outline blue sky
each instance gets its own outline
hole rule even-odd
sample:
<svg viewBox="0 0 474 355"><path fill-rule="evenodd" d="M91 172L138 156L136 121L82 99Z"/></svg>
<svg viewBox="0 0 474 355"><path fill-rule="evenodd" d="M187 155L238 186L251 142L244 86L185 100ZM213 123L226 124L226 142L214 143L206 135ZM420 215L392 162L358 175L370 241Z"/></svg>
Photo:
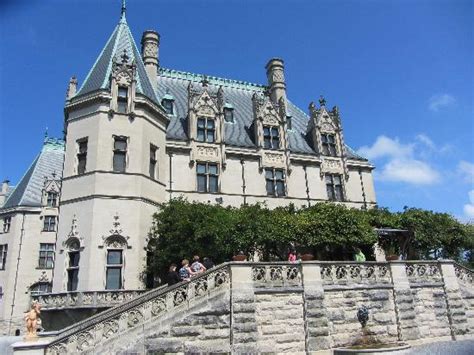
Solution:
<svg viewBox="0 0 474 355"><path fill-rule="evenodd" d="M473 10L473 2L460 0L402 0L300 1L252 0L230 1L128 0L127 19L138 44L143 30L154 29L161 33L160 62L164 67L266 84L264 64L275 55L285 60L288 97L306 112L309 102L324 94L329 106L338 105L341 111L346 142L355 149L369 157L376 166L375 181L379 204L395 210L410 206L449 212L464 220L474 220L474 179ZM66 87L69 77L76 74L81 84L119 19L120 0L71 1L3 0L0 4L0 178L17 182L40 149L46 126L51 136L62 136L63 110Z"/></svg>

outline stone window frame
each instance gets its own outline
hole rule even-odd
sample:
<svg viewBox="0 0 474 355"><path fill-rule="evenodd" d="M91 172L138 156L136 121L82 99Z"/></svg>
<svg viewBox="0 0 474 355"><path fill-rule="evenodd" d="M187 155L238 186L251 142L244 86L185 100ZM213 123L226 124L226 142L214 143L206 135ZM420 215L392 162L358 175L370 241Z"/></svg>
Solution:
<svg viewBox="0 0 474 355"><path fill-rule="evenodd" d="M131 247L128 244L128 243L126 238L119 234L113 234L106 238L104 242L105 246L105 268L104 290L116 290L125 289L125 280L126 254L126 249ZM120 267L120 288L107 288L107 274L109 268L117 268ZM108 264L109 251L121 251L121 264Z"/></svg>
<svg viewBox="0 0 474 355"><path fill-rule="evenodd" d="M6 262L8 251L8 244L0 244L0 270L5 270L6 268Z"/></svg>
<svg viewBox="0 0 474 355"><path fill-rule="evenodd" d="M46 206L49 207L58 207L59 197L59 193L56 191L50 190L52 191L47 191L46 202Z"/></svg>
<svg viewBox="0 0 474 355"><path fill-rule="evenodd" d="M163 99L162 99L161 103L165 111L168 115L174 115L175 108L174 101L175 100L165 98Z"/></svg>
<svg viewBox="0 0 474 355"><path fill-rule="evenodd" d="M66 275L66 289L68 292L72 291L76 291L78 287L79 278L80 260L81 256L80 253L82 249L80 245L80 241L76 238L70 238L66 244L67 248L66 269L65 267ZM70 272L76 272L77 281L75 287L76 288L70 287ZM71 254L78 254L78 260L77 265L71 265Z"/></svg>
<svg viewBox="0 0 474 355"><path fill-rule="evenodd" d="M155 145L151 143L150 144L150 148L149 167L149 173L150 177L154 180L158 180L159 174L158 163L157 154L159 150L159 148Z"/></svg>
<svg viewBox="0 0 474 355"><path fill-rule="evenodd" d="M287 197L286 174L285 169L269 167L264 169L265 173L266 189L267 196L280 197ZM278 183L283 183L283 194L278 193ZM273 187L273 192L269 192L269 183L271 183ZM280 178L277 177L277 173L282 173L282 177ZM271 173L271 176L268 174Z"/></svg>
<svg viewBox="0 0 474 355"><path fill-rule="evenodd" d="M43 232L54 232L56 231L57 223L57 216L53 215L47 215L43 216Z"/></svg>
<svg viewBox="0 0 474 355"><path fill-rule="evenodd" d="M117 113L126 114L128 113L129 99L129 87L122 85L119 84L117 88Z"/></svg>
<svg viewBox="0 0 474 355"><path fill-rule="evenodd" d="M88 137L84 137L77 140L76 141L76 171L77 175L81 175L87 172L87 163L88 141ZM82 166L82 161L84 162Z"/></svg>
<svg viewBox="0 0 474 355"><path fill-rule="evenodd" d="M127 171L128 165L128 157L129 141L129 137L121 135L113 135L112 138L112 171L118 173L124 173ZM120 170L116 168L115 163L115 158L119 156L119 155L123 155L123 170ZM125 149L116 148L116 143L119 142L125 142Z"/></svg>
<svg viewBox="0 0 474 355"><path fill-rule="evenodd" d="M266 124L262 125L263 139L263 148L265 149L276 150L280 149L281 145L281 140L280 135L281 137L279 126L269 125L264 125ZM275 142L274 144L275 139L277 141L277 145L275 148ZM265 134L266 130L268 130L268 134ZM277 134L275 135L272 133L276 132ZM267 141L269 144L269 146L267 146Z"/></svg>
<svg viewBox="0 0 474 355"><path fill-rule="evenodd" d="M47 293L51 293L52 291L52 284L51 282L43 281L39 281L30 286L29 289L30 296L35 296ZM46 290L41 290L42 287L46 287ZM40 290L35 290L35 288L40 288Z"/></svg>
<svg viewBox="0 0 474 355"><path fill-rule="evenodd" d="M325 180L327 195L329 201L345 202L345 199L344 186L343 182L343 178L342 174L326 173L324 176ZM337 194L337 190L336 188L340 189L340 198L338 198ZM334 179L339 178L339 183L335 183Z"/></svg>
<svg viewBox="0 0 474 355"><path fill-rule="evenodd" d="M219 164L214 162L207 162L198 161L196 164L196 191L198 192L215 194L220 192L220 187L219 183L220 181L219 176L220 178L220 173ZM199 186L199 177L204 177L205 181L205 189L200 191ZM216 191L211 191L211 185L210 183L212 177L217 179L216 187ZM210 167L216 167L216 173L210 172ZM199 172L199 168L204 165L204 172Z"/></svg>
<svg viewBox="0 0 474 355"><path fill-rule="evenodd" d="M234 123L234 109L230 107L224 107L223 109L224 121L227 123Z"/></svg>
<svg viewBox="0 0 474 355"><path fill-rule="evenodd" d="M212 117L204 116L198 116L196 120L196 141L206 143L216 143L216 129L216 118ZM212 132L212 141L208 141L209 133L210 132ZM203 137L202 141L199 137L201 131L203 133ZM204 121L204 125L200 128L200 122L201 122ZM212 127L209 127L209 122L212 122Z"/></svg>
<svg viewBox="0 0 474 355"><path fill-rule="evenodd" d="M326 156L330 156L334 157L338 156L337 141L337 139L336 134L327 132L321 132L320 135L321 140L322 154Z"/></svg>
<svg viewBox="0 0 474 355"><path fill-rule="evenodd" d="M11 226L12 216L6 216L4 217L3 218L3 233L8 233L10 230Z"/></svg>
<svg viewBox="0 0 474 355"><path fill-rule="evenodd" d="M38 262L38 269L52 269L54 268L55 258L55 244L53 243L40 243L39 255ZM51 261L51 265L49 267L48 264L49 259Z"/></svg>

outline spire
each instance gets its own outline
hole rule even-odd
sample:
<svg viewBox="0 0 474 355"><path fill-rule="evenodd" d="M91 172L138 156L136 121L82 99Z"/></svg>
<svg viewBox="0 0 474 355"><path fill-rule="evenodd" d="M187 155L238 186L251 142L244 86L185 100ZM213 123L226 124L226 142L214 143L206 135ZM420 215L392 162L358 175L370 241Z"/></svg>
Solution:
<svg viewBox="0 0 474 355"><path fill-rule="evenodd" d="M125 19L126 11L126 1L124 0L122 0L121 11L121 19Z"/></svg>

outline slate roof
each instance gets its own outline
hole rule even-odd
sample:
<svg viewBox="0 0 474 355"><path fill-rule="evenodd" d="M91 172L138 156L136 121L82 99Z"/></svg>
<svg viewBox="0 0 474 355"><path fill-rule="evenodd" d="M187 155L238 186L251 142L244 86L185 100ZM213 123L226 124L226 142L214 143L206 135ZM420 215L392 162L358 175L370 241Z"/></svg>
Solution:
<svg viewBox="0 0 474 355"><path fill-rule="evenodd" d="M81 87L76 94L75 97L93 92L98 90L110 88L110 76L112 69L113 58L120 64L125 49L128 57L128 63L135 61L137 68L136 81L137 93L144 95L153 101L159 104L151 83L148 77L139 51L133 38L125 17L125 13L123 13L119 22L83 83Z"/></svg>
<svg viewBox="0 0 474 355"><path fill-rule="evenodd" d="M252 95L256 92L262 92L266 90L266 86L234 80L196 74L164 68L160 68L157 89L157 96L161 98L172 96L174 100L174 115L170 116L170 123L167 130L167 139L184 140L188 139L187 126L187 88L190 81L198 85L205 78L208 82L208 90L216 93L218 89L222 85L225 100L234 107L234 122L225 122L225 143L232 146L247 147L256 147L251 126L253 121ZM307 154L319 154L312 147L310 138L307 134L307 126L310 120L309 116L297 107L290 101L288 101L288 113L292 118L292 130L288 130L289 147L291 152ZM367 160L355 153L353 149L346 146L349 159Z"/></svg>
<svg viewBox="0 0 474 355"><path fill-rule="evenodd" d="M57 178L61 178L62 174L64 155L64 141L52 138L46 138L40 154L35 159L27 171L13 191L6 200L2 208L8 208L20 206L36 207L41 206L41 195L44 184L45 178L52 179L55 172Z"/></svg>

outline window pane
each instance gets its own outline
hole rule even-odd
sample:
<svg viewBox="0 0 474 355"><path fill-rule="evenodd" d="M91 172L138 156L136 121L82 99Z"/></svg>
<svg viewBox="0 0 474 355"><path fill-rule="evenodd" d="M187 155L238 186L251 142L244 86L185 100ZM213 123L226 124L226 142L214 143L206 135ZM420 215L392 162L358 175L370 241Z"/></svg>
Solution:
<svg viewBox="0 0 474 355"><path fill-rule="evenodd" d="M199 128L197 132L197 140L201 142L205 141L204 140L205 134L204 129Z"/></svg>
<svg viewBox="0 0 474 355"><path fill-rule="evenodd" d="M206 176L204 175L198 175L197 179L198 185L197 189L198 189L199 192L205 192L207 191L206 182Z"/></svg>
<svg viewBox="0 0 474 355"><path fill-rule="evenodd" d="M265 175L266 179L273 179L273 170L271 169L265 169Z"/></svg>
<svg viewBox="0 0 474 355"><path fill-rule="evenodd" d="M207 122L207 128L210 129L214 129L214 120L210 119L208 119Z"/></svg>
<svg viewBox="0 0 474 355"><path fill-rule="evenodd" d="M225 119L226 122L233 122L233 110L229 109L225 109L224 111Z"/></svg>
<svg viewBox="0 0 474 355"><path fill-rule="evenodd" d="M85 173L86 169L86 156L84 155L80 155L82 156L78 156L78 174L82 174Z"/></svg>
<svg viewBox="0 0 474 355"><path fill-rule="evenodd" d="M128 89L124 87L119 87L118 90L118 97L125 98L127 98L128 94Z"/></svg>
<svg viewBox="0 0 474 355"><path fill-rule="evenodd" d="M276 183L277 189L277 195L280 196L285 196L285 189L284 182L282 181L277 181L277 185Z"/></svg>
<svg viewBox="0 0 474 355"><path fill-rule="evenodd" d="M292 130L292 119L288 117L287 118L287 128L288 130Z"/></svg>
<svg viewBox="0 0 474 355"><path fill-rule="evenodd" d="M216 193L214 192L218 192L218 177L216 176L209 176L209 192Z"/></svg>
<svg viewBox="0 0 474 355"><path fill-rule="evenodd" d="M79 266L80 254L79 252L69 252L69 267L77 267Z"/></svg>
<svg viewBox="0 0 474 355"><path fill-rule="evenodd" d="M275 170L275 173L276 179L281 180L285 179L284 178L284 174L282 170Z"/></svg>
<svg viewBox="0 0 474 355"><path fill-rule="evenodd" d="M323 143L327 143L328 141L327 135L326 134L322 134L321 137L322 144Z"/></svg>
<svg viewBox="0 0 474 355"><path fill-rule="evenodd" d="M273 141L272 148L274 149L278 149L279 147L279 138L277 137L273 137Z"/></svg>
<svg viewBox="0 0 474 355"><path fill-rule="evenodd" d="M269 149L271 148L271 139L269 137L265 137L264 140L264 148Z"/></svg>
<svg viewBox="0 0 474 355"><path fill-rule="evenodd" d="M81 141L83 142L79 142L79 153L86 153L87 151L87 141Z"/></svg>
<svg viewBox="0 0 474 355"><path fill-rule="evenodd" d="M341 179L339 175L333 175L333 181L335 185L340 185L341 183Z"/></svg>
<svg viewBox="0 0 474 355"><path fill-rule="evenodd" d="M120 289L121 287L121 268L109 268L111 267L107 268L106 279L106 289Z"/></svg>
<svg viewBox="0 0 474 355"><path fill-rule="evenodd" d="M155 177L155 171L156 163L152 161L150 163L149 169L149 173L150 177L154 179Z"/></svg>
<svg viewBox="0 0 474 355"><path fill-rule="evenodd" d="M211 164L209 164L209 173L212 174L217 175L218 173L217 165Z"/></svg>
<svg viewBox="0 0 474 355"><path fill-rule="evenodd" d="M163 106L165 109L166 113L171 114L173 114L173 102L170 100L166 99L162 101Z"/></svg>
<svg viewBox="0 0 474 355"><path fill-rule="evenodd" d="M207 142L212 143L214 142L214 130L208 130L207 135Z"/></svg>
<svg viewBox="0 0 474 355"><path fill-rule="evenodd" d="M332 176L330 175L325 175L325 178L326 184L332 184Z"/></svg>
<svg viewBox="0 0 474 355"><path fill-rule="evenodd" d="M330 150L330 154L331 156L335 156L337 155L337 151L335 145L330 145L329 150Z"/></svg>
<svg viewBox="0 0 474 355"><path fill-rule="evenodd" d="M198 124L198 128L205 128L205 119L199 118L197 124Z"/></svg>
<svg viewBox="0 0 474 355"><path fill-rule="evenodd" d="M263 128L264 136L270 136L270 129L268 127L265 127Z"/></svg>
<svg viewBox="0 0 474 355"><path fill-rule="evenodd" d="M125 151L127 147L127 141L124 139L122 139L116 138L114 142L114 149L119 150Z"/></svg>
<svg viewBox="0 0 474 355"><path fill-rule="evenodd" d="M122 264L122 251L120 250L109 250L107 254L107 264Z"/></svg>
<svg viewBox="0 0 474 355"><path fill-rule="evenodd" d="M127 109L127 102L125 101L119 100L117 103L117 109L118 113L126 113Z"/></svg>
<svg viewBox="0 0 474 355"><path fill-rule="evenodd" d="M204 164L197 164L197 173L200 174L205 174L206 172L206 165Z"/></svg>
<svg viewBox="0 0 474 355"><path fill-rule="evenodd" d="M125 153L117 152L114 153L113 162L113 170L116 172L125 172Z"/></svg>
<svg viewBox="0 0 474 355"><path fill-rule="evenodd" d="M328 135L327 138L328 142L334 144L335 140L334 135Z"/></svg>
<svg viewBox="0 0 474 355"><path fill-rule="evenodd" d="M72 270L68 270L68 276L67 291L75 291L77 290L78 282L78 275L79 271L78 269L74 269Z"/></svg>
<svg viewBox="0 0 474 355"><path fill-rule="evenodd" d="M335 199L338 201L343 201L343 194L342 187L343 186L339 185L335 187Z"/></svg>
<svg viewBox="0 0 474 355"><path fill-rule="evenodd" d="M274 127L273 127L271 131L272 132L272 136L274 137L278 137L279 136L279 132L278 128Z"/></svg>
<svg viewBox="0 0 474 355"><path fill-rule="evenodd" d="M331 185L327 185L327 191L328 199L330 200L334 200L335 198L333 191L333 189Z"/></svg>
<svg viewBox="0 0 474 355"><path fill-rule="evenodd" d="M273 180L266 180L266 188L267 194L274 195L274 184Z"/></svg>

